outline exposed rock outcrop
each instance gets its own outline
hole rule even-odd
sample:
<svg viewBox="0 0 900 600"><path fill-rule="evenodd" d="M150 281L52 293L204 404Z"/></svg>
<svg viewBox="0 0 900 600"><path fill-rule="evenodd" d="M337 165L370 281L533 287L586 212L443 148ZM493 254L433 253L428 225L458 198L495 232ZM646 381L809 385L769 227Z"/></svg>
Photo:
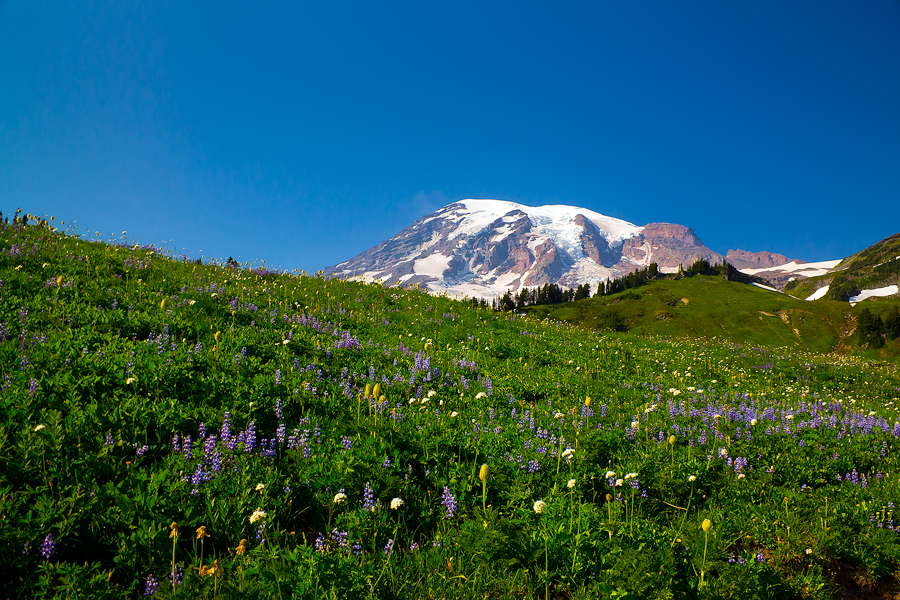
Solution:
<svg viewBox="0 0 900 600"><path fill-rule="evenodd" d="M791 262L795 262L799 264L805 261L793 260L781 254L771 253L767 251L751 252L738 249L736 250L728 250L726 256L727 261L738 269L755 269L780 266Z"/></svg>
<svg viewBox="0 0 900 600"><path fill-rule="evenodd" d="M676 270L680 266L687 267L698 260L703 259L716 263L725 260L723 256L707 247L695 234L693 230L682 225L666 223L650 223L643 228L640 235L625 241L621 255L634 261L648 264L655 261L662 271Z"/></svg>

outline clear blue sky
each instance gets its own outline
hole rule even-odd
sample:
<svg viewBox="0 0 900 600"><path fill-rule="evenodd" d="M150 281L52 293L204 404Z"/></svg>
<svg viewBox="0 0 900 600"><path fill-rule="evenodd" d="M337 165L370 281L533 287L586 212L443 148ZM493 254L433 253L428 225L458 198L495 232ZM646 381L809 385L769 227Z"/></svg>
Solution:
<svg viewBox="0 0 900 600"><path fill-rule="evenodd" d="M344 261L439 207L462 198L497 198L533 205L556 203L582 206L635 223L672 222L688 225L713 249L771 250L810 261L844 257L900 230L900 0L833 1L575 2L347 2L340 0L234 2L136 1L51 2L0 0L0 210L47 214L107 237L125 230L135 242L161 244L193 256L265 260L268 266L312 271Z"/></svg>

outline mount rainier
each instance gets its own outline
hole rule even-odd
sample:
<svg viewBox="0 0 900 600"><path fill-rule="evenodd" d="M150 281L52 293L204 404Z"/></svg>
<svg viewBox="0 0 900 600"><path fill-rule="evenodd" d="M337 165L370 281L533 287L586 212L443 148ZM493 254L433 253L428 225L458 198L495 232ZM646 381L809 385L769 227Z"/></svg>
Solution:
<svg viewBox="0 0 900 600"><path fill-rule="evenodd" d="M678 224L655 223L639 226L583 208L561 205L533 207L501 200L461 200L423 217L391 238L347 261L326 269L325 274L381 282L386 285L423 286L430 292L459 297L493 298L510 291L552 283L569 288L588 282L594 291L600 281L620 277L655 262L662 272L675 272L680 265L688 266L700 258L718 263L726 258L703 244L690 228ZM778 254L729 251L727 260L739 268L765 267L788 263L790 259Z"/></svg>

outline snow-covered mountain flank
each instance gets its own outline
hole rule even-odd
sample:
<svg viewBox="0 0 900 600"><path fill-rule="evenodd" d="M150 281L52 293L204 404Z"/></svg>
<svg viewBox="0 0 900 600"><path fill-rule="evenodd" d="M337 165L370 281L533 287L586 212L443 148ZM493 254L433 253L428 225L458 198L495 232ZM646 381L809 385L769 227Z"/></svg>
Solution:
<svg viewBox="0 0 900 600"><path fill-rule="evenodd" d="M493 299L509 290L554 283L567 288L589 283L594 291L600 281L622 276L655 262L663 272L675 272L680 265L688 266L700 258L719 263L724 257L704 245L690 228L675 224L655 223L639 226L586 209L562 205L532 207L500 200L464 200L449 205L420 219L391 238L343 263L326 269L326 274L382 282L386 285L423 285L432 293ZM743 253L741 258L754 265L770 265L788 258L767 253Z"/></svg>

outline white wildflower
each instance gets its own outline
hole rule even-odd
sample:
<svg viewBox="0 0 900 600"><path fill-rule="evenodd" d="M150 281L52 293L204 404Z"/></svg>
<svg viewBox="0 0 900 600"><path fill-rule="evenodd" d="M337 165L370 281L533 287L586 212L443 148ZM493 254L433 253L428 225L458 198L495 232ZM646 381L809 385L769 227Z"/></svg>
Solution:
<svg viewBox="0 0 900 600"><path fill-rule="evenodd" d="M574 479L570 479L567 483L567 488L571 489L575 487L576 483L576 480L573 478Z"/></svg>
<svg viewBox="0 0 900 600"><path fill-rule="evenodd" d="M456 417L458 414L458 412L454 411L453 410L450 414L450 417Z"/></svg>
<svg viewBox="0 0 900 600"><path fill-rule="evenodd" d="M333 502L335 504L339 504L346 500L347 498L346 494L342 492L338 492L334 497Z"/></svg>
<svg viewBox="0 0 900 600"><path fill-rule="evenodd" d="M403 499L397 498L396 497L392 499L390 504L390 508L396 510L400 508L404 503Z"/></svg>
<svg viewBox="0 0 900 600"><path fill-rule="evenodd" d="M477 394L476 393L475 399L482 399L482 398L486 397L486 393L482 391Z"/></svg>
<svg viewBox="0 0 900 600"><path fill-rule="evenodd" d="M616 473L614 471L608 470L605 475L605 479L608 479L614 477Z"/></svg>
<svg viewBox="0 0 900 600"><path fill-rule="evenodd" d="M538 514L542 513L546 507L546 503L541 500L539 500L534 503L533 508L534 512Z"/></svg>
<svg viewBox="0 0 900 600"><path fill-rule="evenodd" d="M129 385L136 382L136 378L132 377L130 377L126 379L126 384Z"/></svg>
<svg viewBox="0 0 900 600"><path fill-rule="evenodd" d="M260 509L256 509L251 515L249 519L250 523L252 524L261 519L265 519L268 514Z"/></svg>
<svg viewBox="0 0 900 600"><path fill-rule="evenodd" d="M262 483L258 483L255 487L255 491L262 491L265 487L266 486Z"/></svg>
<svg viewBox="0 0 900 600"><path fill-rule="evenodd" d="M568 448L561 454L562 458L566 458L574 454L574 449L570 448Z"/></svg>
<svg viewBox="0 0 900 600"><path fill-rule="evenodd" d="M690 475L688 478L688 482L693 482L696 480L696 476L694 475Z"/></svg>
<svg viewBox="0 0 900 600"><path fill-rule="evenodd" d="M45 429L45 425L41 424L39 424L34 428L34 432L37 432L42 430Z"/></svg>
<svg viewBox="0 0 900 600"><path fill-rule="evenodd" d="M624 481L624 480L620 478L615 481L615 487L620 487L623 485Z"/></svg>
<svg viewBox="0 0 900 600"><path fill-rule="evenodd" d="M428 398L431 398L435 396L437 392L434 390L429 390L427 394Z"/></svg>

